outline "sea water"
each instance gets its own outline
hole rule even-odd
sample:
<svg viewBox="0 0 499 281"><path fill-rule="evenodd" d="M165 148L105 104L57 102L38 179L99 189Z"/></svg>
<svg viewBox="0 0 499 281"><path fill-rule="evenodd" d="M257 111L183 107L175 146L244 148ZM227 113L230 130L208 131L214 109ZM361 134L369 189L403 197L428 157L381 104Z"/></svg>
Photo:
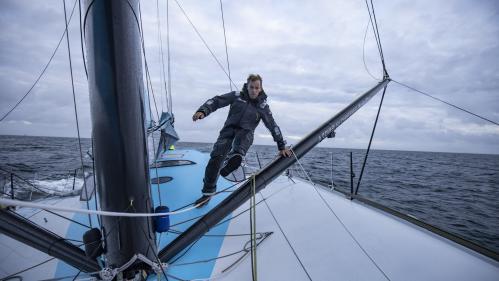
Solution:
<svg viewBox="0 0 499 281"><path fill-rule="evenodd" d="M372 200L472 241L499 253L499 155L422 152L404 151L370 150L367 162L358 193ZM0 190L4 196L11 196L10 172L15 173L14 182L14 193L16 198L31 199L69 194L82 187L83 177L81 170L82 163L77 138L65 138L18 136L0 136ZM304 169L295 164L292 168L292 174L307 179L309 174L312 181L323 186L330 186L333 182L335 188L349 192L351 184L350 157L351 152L355 187L357 183L366 151L357 149L315 148L300 160ZM277 152L276 146L254 145L248 153L245 162L250 166L257 167L272 161ZM83 165L87 174L92 172L91 143L90 139L82 139ZM190 148L210 153L213 144L199 143L177 143L176 148Z"/></svg>

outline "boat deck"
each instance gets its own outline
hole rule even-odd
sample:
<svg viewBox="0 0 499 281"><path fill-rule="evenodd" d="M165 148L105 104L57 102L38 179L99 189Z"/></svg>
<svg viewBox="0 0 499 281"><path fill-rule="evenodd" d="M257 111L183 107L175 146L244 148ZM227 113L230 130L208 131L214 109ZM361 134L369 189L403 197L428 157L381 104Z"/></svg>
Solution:
<svg viewBox="0 0 499 281"><path fill-rule="evenodd" d="M259 280L499 280L499 263L420 227L355 200L351 201L342 194L310 183L302 179L280 176L256 195L257 246L257 272ZM249 202L240 207L200 239L172 260L166 270L169 280L205 280L209 279L226 280L252 280L250 249ZM178 150L165 153L161 161L193 161L188 165L157 168L158 175L172 177L171 181L159 185L151 184L151 194L156 207L160 202L173 210L193 202L200 196L203 174L209 155L193 150ZM3 277L46 260L48 256L4 235L0 235L0 273ZM158 250L163 248L185 230L198 218L213 208L238 186L220 177L218 190L229 189L213 198L205 207L170 216L171 224L170 232L157 235ZM18 212L63 237L80 240L87 228L43 211L21 208ZM52 261L20 274L25 280L38 280L76 275L79 271L62 262ZM42 203L84 208L86 204L77 197L51 199ZM88 225L87 215L56 212L83 223ZM156 178L156 168L151 168L151 178ZM153 273L148 280L157 280ZM89 277L81 273L80 278Z"/></svg>
<svg viewBox="0 0 499 281"><path fill-rule="evenodd" d="M349 200L342 194L311 184L303 179L280 176L257 195L257 232L273 232L257 248L257 268L259 277L265 280L499 280L499 264L492 260L453 242L403 220L358 202ZM215 227L170 265L167 273L180 279L188 279L215 277L220 280L251 280L251 259L247 252L250 238L249 202L234 212L219 225ZM192 165L192 169L203 169L197 173L182 172L190 175L189 181L175 184L174 180L164 186L171 185L170 196L173 200L184 198L175 205L183 205L199 197L204 165L200 163L207 161L207 155L199 155L195 152L186 152L184 157L194 157L198 164ZM227 195L222 194L216 197L205 207L185 214L181 217L172 216L172 224L199 216L214 206ZM172 228L181 231L185 230L193 221ZM218 190L228 187L231 183L221 179ZM162 239L161 246L176 236L168 234L166 239ZM175 172L166 168L163 172L172 176ZM212 237L221 234L241 236ZM205 161L197 157L206 157Z"/></svg>

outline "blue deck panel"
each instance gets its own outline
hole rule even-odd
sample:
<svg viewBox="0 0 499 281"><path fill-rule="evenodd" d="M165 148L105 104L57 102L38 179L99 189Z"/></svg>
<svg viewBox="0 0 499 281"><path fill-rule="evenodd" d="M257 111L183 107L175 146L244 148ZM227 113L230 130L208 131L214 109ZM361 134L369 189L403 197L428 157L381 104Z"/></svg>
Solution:
<svg viewBox="0 0 499 281"><path fill-rule="evenodd" d="M84 233L90 229L75 223L70 223L67 231L64 237L68 239L72 239L82 241ZM55 273L55 277L74 276L79 273L79 270L60 260L59 259ZM89 225L89 219L88 215L80 213L76 213L70 218L85 225ZM98 219L96 215L91 215L92 225L94 227L99 227ZM92 196L91 200L89 202L89 206L91 210L95 210L95 204L96 196ZM85 209L87 208L86 202L80 200L80 208ZM78 276L81 278L87 276L86 274L82 273ZM70 241L72 243L80 245L81 243ZM83 246L79 247L84 250Z"/></svg>
<svg viewBox="0 0 499 281"><path fill-rule="evenodd" d="M201 196L201 191L205 168L210 155L193 150L175 150L173 151L168 151L163 155L163 159L176 160L182 159L192 161L196 163L195 165L189 165L173 167L158 168L158 175L174 177L172 181L160 185L161 199L162 203L167 205L172 210L181 207L193 202ZM203 237L182 257L173 264L176 264L214 258L218 256L223 242L224 236L218 237ZM214 267L215 261L214 261L185 266L175 266L173 265L166 270L168 274L184 279L206 278L211 275ZM201 208L170 216L171 225L173 225L205 214L229 195L229 193L221 193L212 198L208 204ZM167 233L157 236L159 243L160 250L178 236L177 234ZM222 235L226 233L228 226L227 222L210 230L208 234L213 234ZM157 185L153 183L151 191L155 207L159 205L159 199ZM216 189L221 190L234 184L220 177ZM194 220L172 227L173 230L183 231L193 224L196 220ZM151 171L151 178L157 177L154 167ZM156 277L151 276L150 280L156 280Z"/></svg>
<svg viewBox="0 0 499 281"><path fill-rule="evenodd" d="M162 160L190 160L196 164L190 165L158 168L156 173L156 168L150 169L150 178L168 176L173 178L170 182L159 184L159 193L157 184L151 184L151 194L154 208L160 205L160 193L161 195L161 203L173 210L193 202L200 197L205 168L209 158L208 154L192 150L170 150L162 155ZM214 258L218 256L223 242L224 236L218 237L203 237L182 257L175 262L175 264ZM185 266L172 266L165 270L168 274L184 279L205 278L211 275L214 267L215 261ZM204 215L229 195L229 193L221 193L211 199L208 204L201 208L170 216L171 225ZM71 222L65 237L81 241L83 235L87 228ZM57 264L56 277L77 275L78 270L61 261ZM171 233L157 234L158 252L179 235ZM210 230L208 234L215 234L222 235L226 233L229 223L224 223ZM173 227L172 229L183 232L197 220L193 220ZM71 218L84 224L88 224L88 216L84 214L76 214ZM218 191L234 184L220 177L217 187ZM90 208L95 210L95 195L90 202ZM97 217L92 215L93 227L98 226ZM158 280L153 273L148 280ZM86 208L86 203L81 201L81 208ZM82 273L79 277L85 277Z"/></svg>

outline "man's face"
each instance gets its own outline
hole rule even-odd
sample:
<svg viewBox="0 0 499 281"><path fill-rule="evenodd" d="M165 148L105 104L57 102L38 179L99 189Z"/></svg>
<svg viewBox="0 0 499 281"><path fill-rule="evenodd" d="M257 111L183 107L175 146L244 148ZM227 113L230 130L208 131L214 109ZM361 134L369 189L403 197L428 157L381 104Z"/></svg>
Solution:
<svg viewBox="0 0 499 281"><path fill-rule="evenodd" d="M261 86L261 81L259 80L255 80L257 81L251 81L247 84L247 88L249 95L250 98L252 99L256 99L260 93L262 89Z"/></svg>

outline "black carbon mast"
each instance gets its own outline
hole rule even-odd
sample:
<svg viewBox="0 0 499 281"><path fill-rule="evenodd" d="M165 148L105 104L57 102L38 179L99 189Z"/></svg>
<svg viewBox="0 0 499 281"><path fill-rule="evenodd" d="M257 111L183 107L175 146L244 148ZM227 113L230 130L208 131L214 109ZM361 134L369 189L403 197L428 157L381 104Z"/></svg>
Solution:
<svg viewBox="0 0 499 281"><path fill-rule="evenodd" d="M94 148L95 169L98 195L101 209L104 211L150 213L152 209L146 139L143 94L143 80L141 46L141 34L137 18L138 0L116 1L95 0L85 2L86 17L84 21L85 41L87 49L87 61ZM109 217L103 216L102 220L103 236L105 237L106 255L109 267L120 267L137 254L142 254L151 260L155 260L155 235L150 218Z"/></svg>

